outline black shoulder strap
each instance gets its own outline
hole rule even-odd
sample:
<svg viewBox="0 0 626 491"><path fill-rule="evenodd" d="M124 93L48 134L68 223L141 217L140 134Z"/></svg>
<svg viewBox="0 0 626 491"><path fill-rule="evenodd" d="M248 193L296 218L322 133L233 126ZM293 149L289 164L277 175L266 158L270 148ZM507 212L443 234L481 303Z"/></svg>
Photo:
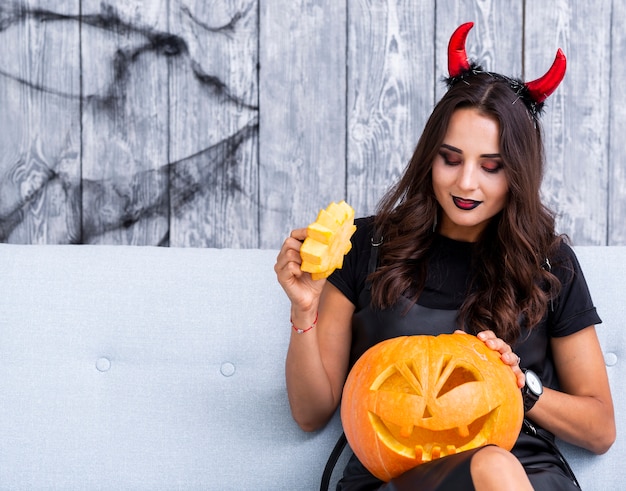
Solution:
<svg viewBox="0 0 626 491"><path fill-rule="evenodd" d="M550 262L548 257L546 257L543 262L542 264L542 268L546 271L551 272L552 270L552 266ZM554 301L552 297L550 299L550 312L554 312Z"/></svg>
<svg viewBox="0 0 626 491"><path fill-rule="evenodd" d="M372 273L377 269L378 263L379 248L383 243L383 238L378 231L374 231L373 235L371 238L371 246L370 257L368 265L368 275Z"/></svg>
<svg viewBox="0 0 626 491"><path fill-rule="evenodd" d="M347 443L346 434L342 432L330 455L325 467L322 477L320 488L320 491L328 491L333 471ZM376 230L371 238L371 248L370 257L368 265L368 274L370 274L376 270L378 263L379 246L383 244L383 237Z"/></svg>
<svg viewBox="0 0 626 491"><path fill-rule="evenodd" d="M369 278L370 275L375 272L378 267L379 251L380 247L383 243L383 237L378 230L374 230L370 239L371 246L370 251L370 255L368 264L367 277L365 284L365 290L371 290L371 282Z"/></svg>
<svg viewBox="0 0 626 491"><path fill-rule="evenodd" d="M580 485L572 469L562 453L553 439L547 436L543 432L544 430L532 423L525 417L523 421L522 431L528 435L540 438L550 446L553 450L563 465L564 469L566 470L576 487L580 488Z"/></svg>
<svg viewBox="0 0 626 491"><path fill-rule="evenodd" d="M320 491L328 491L329 489L330 481L334 468L346 445L347 441L345 434L342 432L330 455L325 467L322 477L320 488Z"/></svg>

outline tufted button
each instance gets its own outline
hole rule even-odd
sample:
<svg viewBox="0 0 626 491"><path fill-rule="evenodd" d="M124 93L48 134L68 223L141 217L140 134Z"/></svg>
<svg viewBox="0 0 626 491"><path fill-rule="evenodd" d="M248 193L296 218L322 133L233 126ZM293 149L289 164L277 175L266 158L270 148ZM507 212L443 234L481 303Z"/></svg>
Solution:
<svg viewBox="0 0 626 491"><path fill-rule="evenodd" d="M229 362L225 362L221 365L220 369L220 373L221 372L223 376L228 377L233 376L236 370L234 364L233 364Z"/></svg>
<svg viewBox="0 0 626 491"><path fill-rule="evenodd" d="M105 357L100 357L96 362L96 366L97 370L101 372L105 372L109 370L111 367L111 363L109 359Z"/></svg>
<svg viewBox="0 0 626 491"><path fill-rule="evenodd" d="M612 352L607 352L609 353L605 353L604 358L606 366L613 366L617 364L617 356L616 354Z"/></svg>

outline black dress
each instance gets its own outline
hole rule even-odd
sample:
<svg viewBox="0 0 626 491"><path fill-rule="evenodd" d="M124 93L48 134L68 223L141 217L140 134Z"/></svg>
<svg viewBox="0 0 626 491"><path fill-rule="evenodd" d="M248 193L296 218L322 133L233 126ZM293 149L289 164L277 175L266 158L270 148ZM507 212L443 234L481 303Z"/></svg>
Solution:
<svg viewBox="0 0 626 491"><path fill-rule="evenodd" d="M467 292L472 265L472 244L437 236L429 260L425 287L416 304L411 306L407 300L399 302L394 308L379 310L372 308L369 286L366 280L368 273L375 265L375 258L371 258L372 218L356 220L357 230L352 239L353 248L345 259L343 268L334 272L328 279L356 306L353 318L350 367L370 347L383 340L399 336L420 334L435 335L454 332L457 328L457 313ZM563 244L557 257L549 258L552 272L562 283L561 292L540 324L529 333L523 332L513 350L520 356L522 368L530 368L538 374L546 387L559 388L550 349L550 338L570 335L584 328L601 322L594 307L581 269L571 248ZM470 474L470 458L478 450L471 450L423 464L386 483L375 478L353 454L337 487L340 491L389 490L474 490ZM543 438L521 432L512 452L521 461L534 488L538 490L552 491L577 489L560 454L553 448L554 436L530 422Z"/></svg>

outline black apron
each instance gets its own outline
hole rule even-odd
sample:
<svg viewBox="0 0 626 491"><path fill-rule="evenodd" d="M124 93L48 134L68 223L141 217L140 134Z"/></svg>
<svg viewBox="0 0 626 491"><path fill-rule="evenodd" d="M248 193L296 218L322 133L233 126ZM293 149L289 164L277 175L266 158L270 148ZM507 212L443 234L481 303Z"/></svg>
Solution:
<svg viewBox="0 0 626 491"><path fill-rule="evenodd" d="M457 328L458 310L434 309L411 303L406 297L391 309L374 309L371 304L371 289L368 281L359 298L359 305L365 306L354 314L352 324L352 345L350 367L370 347L384 340L401 336L419 334L435 335L454 332ZM481 449L475 449L444 457L421 465L386 483L377 479L352 455L337 486L337 491L363 491L368 490L407 491L417 489L423 491L474 490L470 472L471 457ZM580 489L573 473L555 445L553 435L526 420L512 451L525 468L534 489L549 491L574 491ZM382 242L372 240L372 248L368 269L372 272L377 267L378 247ZM336 448L328 462L338 457ZM341 438L338 447L342 446Z"/></svg>

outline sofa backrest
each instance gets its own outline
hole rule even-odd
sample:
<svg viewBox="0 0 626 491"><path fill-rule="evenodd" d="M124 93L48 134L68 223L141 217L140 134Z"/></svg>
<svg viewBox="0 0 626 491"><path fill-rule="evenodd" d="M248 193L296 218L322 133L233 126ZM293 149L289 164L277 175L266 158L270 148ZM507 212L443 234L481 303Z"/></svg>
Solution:
<svg viewBox="0 0 626 491"><path fill-rule="evenodd" d="M615 410L617 421L617 440L611 449L606 454L598 456L576 447L560 442L561 447L579 479L583 490L600 490L604 491L622 489L626 480L626 467L621 463L619 458L626 450L625 432L626 414L626 331L623 327L626 316L626 247L622 246L602 247L598 246L581 246L575 248L595 304L603 321L596 329L602 346L615 405Z"/></svg>
<svg viewBox="0 0 626 491"><path fill-rule="evenodd" d="M34 246L0 245L0 489L122 489L317 490L326 460L341 430L337 416L323 432L303 433L290 417L284 382L284 359L290 332L288 301L274 278L273 266L277 250L176 249L122 246ZM579 255L604 322L598 329L605 351L619 416L626 414L623 376L624 336L621 324L625 316L622 300L626 281L626 248L580 248ZM566 448L585 489L618 489L626 477L626 469L617 458L625 450L621 438L606 456L592 457L584 451Z"/></svg>

